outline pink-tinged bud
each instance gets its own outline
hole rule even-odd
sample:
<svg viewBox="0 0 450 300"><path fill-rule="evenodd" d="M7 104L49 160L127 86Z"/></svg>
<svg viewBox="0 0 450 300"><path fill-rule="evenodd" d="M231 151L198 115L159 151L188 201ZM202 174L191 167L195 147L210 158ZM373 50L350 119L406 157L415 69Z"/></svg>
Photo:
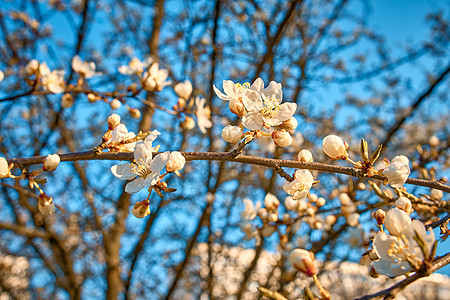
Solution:
<svg viewBox="0 0 450 300"><path fill-rule="evenodd" d="M281 131L274 131L272 134L272 138L273 140L276 145L281 147L285 147L289 146L292 142L293 140L290 134L284 130L279 130Z"/></svg>
<svg viewBox="0 0 450 300"><path fill-rule="evenodd" d="M314 255L312 252L302 249L294 249L289 256L289 260L295 269L301 272L310 277L311 277L317 274L317 272L316 268L314 264Z"/></svg>
<svg viewBox="0 0 450 300"><path fill-rule="evenodd" d="M298 121L294 118L296 117L291 117L291 118L283 122L278 127L281 129L285 129L287 131L291 131L296 129L298 125Z"/></svg>
<svg viewBox="0 0 450 300"><path fill-rule="evenodd" d="M222 138L227 142L232 143L230 144L235 144L241 140L243 137L244 139L244 134L241 127L237 126L227 125L222 131Z"/></svg>
<svg viewBox="0 0 450 300"><path fill-rule="evenodd" d="M332 159L346 159L348 156L346 149L348 147L339 136L333 135L327 135L323 140L323 151Z"/></svg>
<svg viewBox="0 0 450 300"><path fill-rule="evenodd" d="M130 114L132 118L139 119L141 117L141 113L138 109L134 108L130 108L129 111Z"/></svg>
<svg viewBox="0 0 450 300"><path fill-rule="evenodd" d="M52 171L56 169L60 162L60 158L58 154L54 154L52 155L47 155L45 159L44 157L43 167L43 171Z"/></svg>
<svg viewBox="0 0 450 300"><path fill-rule="evenodd" d="M166 165L166 171L169 172L173 172L178 171L184 168L185 162L185 158L180 152L176 151L170 153L170 157L168 162Z"/></svg>
<svg viewBox="0 0 450 300"><path fill-rule="evenodd" d="M378 225L380 225L384 224L385 219L386 215L385 211L381 209L377 210L374 214L374 218L376 219Z"/></svg>
<svg viewBox="0 0 450 300"><path fill-rule="evenodd" d="M41 214L46 216L51 215L55 212L55 208L52 197L47 196L45 193L43 193L38 196L38 208Z"/></svg>
<svg viewBox="0 0 450 300"><path fill-rule="evenodd" d="M62 96L62 100L61 104L63 108L68 108L72 106L74 102L73 96L70 94L67 93Z"/></svg>
<svg viewBox="0 0 450 300"><path fill-rule="evenodd" d="M150 203L148 200L144 200L136 203L133 207L132 212L135 217L139 218L143 218L149 215L150 213Z"/></svg>
<svg viewBox="0 0 450 300"><path fill-rule="evenodd" d="M111 109L115 110L119 108L120 108L122 103L121 104L120 100L117 99L113 99L110 103L110 105Z"/></svg>
<svg viewBox="0 0 450 300"><path fill-rule="evenodd" d="M107 118L108 128L109 130L113 130L120 124L121 118L118 114L112 114Z"/></svg>
<svg viewBox="0 0 450 300"><path fill-rule="evenodd" d="M195 122L192 117L186 116L184 121L180 123L180 127L185 130L192 130L195 126Z"/></svg>
<svg viewBox="0 0 450 300"><path fill-rule="evenodd" d="M303 149L298 153L297 160L300 162L313 162L313 158L312 154L309 150Z"/></svg>
<svg viewBox="0 0 450 300"><path fill-rule="evenodd" d="M409 215L413 211L412 207L412 203L411 202L408 198L404 197L399 197L395 202L396 207L404 211Z"/></svg>
<svg viewBox="0 0 450 300"><path fill-rule="evenodd" d="M230 111L240 117L242 117L245 115L246 111L245 107L241 100L237 99L231 99L229 102L229 107Z"/></svg>

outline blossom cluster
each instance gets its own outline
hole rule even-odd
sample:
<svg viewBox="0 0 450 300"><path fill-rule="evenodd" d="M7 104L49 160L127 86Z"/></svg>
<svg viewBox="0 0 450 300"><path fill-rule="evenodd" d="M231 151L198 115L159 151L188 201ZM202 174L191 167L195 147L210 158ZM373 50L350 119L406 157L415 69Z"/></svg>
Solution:
<svg viewBox="0 0 450 300"><path fill-rule="evenodd" d="M242 84L233 82L230 80L224 80L223 83L224 94L214 86L214 91L219 98L224 100L229 101L229 108L231 112L242 118L242 126L230 126L225 127L222 133L222 137L228 142L235 143L243 137L243 128L253 131L259 131L264 134L271 135L275 144L281 147L289 146L293 140L289 132L295 130L298 124L297 120L293 116L297 108L297 104L288 102L282 103L282 84L271 81L268 87L264 88L264 83L262 79L258 77L253 84L246 83Z"/></svg>

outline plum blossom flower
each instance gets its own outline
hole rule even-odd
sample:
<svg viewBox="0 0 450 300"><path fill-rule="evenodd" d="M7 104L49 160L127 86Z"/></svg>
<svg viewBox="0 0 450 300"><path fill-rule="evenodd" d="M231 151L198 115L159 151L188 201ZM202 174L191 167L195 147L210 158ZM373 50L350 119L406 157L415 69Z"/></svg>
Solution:
<svg viewBox="0 0 450 300"><path fill-rule="evenodd" d="M191 82L188 80L183 81L185 82L181 82L175 85L174 90L175 92L178 96L179 97L185 100L189 99L189 98L192 93L193 89Z"/></svg>
<svg viewBox="0 0 450 300"><path fill-rule="evenodd" d="M124 65L119 67L119 72L126 75L133 75L131 74L139 75L143 72L144 68L148 67L152 62L154 60L150 57L149 57L143 62L141 62L138 58L134 57L130 62L128 65Z"/></svg>
<svg viewBox="0 0 450 300"><path fill-rule="evenodd" d="M0 157L0 178L6 178L10 177L11 173L10 174L10 169L8 165L7 161L4 157Z"/></svg>
<svg viewBox="0 0 450 300"><path fill-rule="evenodd" d="M339 136L333 135L327 135L323 140L323 151L332 159L346 159L348 156L346 149L347 149L347 145L344 142Z"/></svg>
<svg viewBox="0 0 450 300"><path fill-rule="evenodd" d="M253 201L247 198L243 200L245 208L244 209L241 213L241 218L246 221L251 221L256 217L257 213L261 206L261 203L259 202L255 205L254 206Z"/></svg>
<svg viewBox="0 0 450 300"><path fill-rule="evenodd" d="M94 62L86 62L82 60L81 59L77 54L72 60L72 69L82 77L86 78L86 79L90 78L94 76L101 75L101 73L96 72L96 67Z"/></svg>
<svg viewBox="0 0 450 300"><path fill-rule="evenodd" d="M404 211L409 215L410 215L413 210L412 208L412 204L410 200L408 198L404 197L399 197L395 202L396 207Z"/></svg>
<svg viewBox="0 0 450 300"><path fill-rule="evenodd" d="M43 165L43 170L46 171L53 171L56 169L60 162L60 158L58 154L53 154L51 155L47 155L44 160Z"/></svg>
<svg viewBox="0 0 450 300"><path fill-rule="evenodd" d="M211 128L212 124L211 119L210 121L211 114L209 106L205 106L206 100L206 99L200 97L196 97L195 100L195 104L197 108L196 114L197 118L197 123L202 133L205 134L206 132L206 128Z"/></svg>
<svg viewBox="0 0 450 300"><path fill-rule="evenodd" d="M227 126L223 129L221 134L223 139L227 142L232 143L230 144L235 144L241 140L244 136L244 134L242 128L238 126L227 125Z"/></svg>
<svg viewBox="0 0 450 300"><path fill-rule="evenodd" d="M180 152L176 151L170 153L170 157L166 167L167 172L176 172L183 169L185 164L185 158Z"/></svg>
<svg viewBox="0 0 450 300"><path fill-rule="evenodd" d="M387 167L382 172L387 178L391 187L396 188L403 186L407 179L410 173L409 163L409 159L404 155L400 155L395 157Z"/></svg>
<svg viewBox="0 0 450 300"><path fill-rule="evenodd" d="M308 193L312 186L314 179L310 171L302 169L303 170L296 170L294 176L294 181L285 183L282 188L290 195L291 195L294 200L299 200L306 197Z"/></svg>
<svg viewBox="0 0 450 300"><path fill-rule="evenodd" d="M282 100L282 85L273 81L270 82L268 87L262 90L261 90L264 85L263 80L259 78L255 81L253 89L258 93L251 93L241 99L247 111L242 120L243 125L250 130L258 130L263 127L268 128L282 124L284 121L288 121L294 114L297 108L296 103L285 103L281 104Z"/></svg>
<svg viewBox="0 0 450 300"><path fill-rule="evenodd" d="M134 153L134 161L131 163L126 163L112 166L111 169L113 175L122 180L134 180L128 183L125 188L125 191L130 194L138 192L143 188L155 185L159 180L159 174L168 162L170 157L170 152L165 152L153 157L152 152L154 148L150 146L152 141L137 141Z"/></svg>
<svg viewBox="0 0 450 300"><path fill-rule="evenodd" d="M310 277L317 274L317 270L314 264L314 255L312 252L302 249L295 249L290 253L289 258L289 260L295 269L301 272Z"/></svg>
<svg viewBox="0 0 450 300"><path fill-rule="evenodd" d="M120 124L115 127L116 128L112 131L110 143L119 143L122 141L133 138L136 136L134 132L128 132L128 130L124 124ZM118 150L121 151L128 152L132 152L135 148L136 142L131 143L123 144L117 146Z"/></svg>
<svg viewBox="0 0 450 300"><path fill-rule="evenodd" d="M396 236L401 236L401 235L409 226L411 222L411 219L409 215L404 211L396 207L391 209L387 212L384 223L384 225L391 235Z"/></svg>
<svg viewBox="0 0 450 300"><path fill-rule="evenodd" d="M171 81L165 80L169 77L168 76L169 73L167 69L160 69L158 63L153 63L149 69L149 71L144 73L143 76L143 86L145 90L150 91L160 91L164 88L163 87L171 84Z"/></svg>
<svg viewBox="0 0 450 300"><path fill-rule="evenodd" d="M58 70L50 71L50 70L46 63L45 62L41 64L40 64L39 68L41 79L44 89L51 91L51 92L56 94L63 93L65 85L64 80L64 74L65 74L64 70Z"/></svg>
<svg viewBox="0 0 450 300"><path fill-rule="evenodd" d="M413 220L402 232L402 237L388 235L386 232L379 232L375 237L373 243L373 248L376 254L377 260L373 261L373 266L377 273L392 277L403 275L409 272L417 269L424 260L429 258L435 243L435 236L431 229L427 231L423 223L417 220ZM420 247L417 241L417 237L424 242L423 247Z"/></svg>

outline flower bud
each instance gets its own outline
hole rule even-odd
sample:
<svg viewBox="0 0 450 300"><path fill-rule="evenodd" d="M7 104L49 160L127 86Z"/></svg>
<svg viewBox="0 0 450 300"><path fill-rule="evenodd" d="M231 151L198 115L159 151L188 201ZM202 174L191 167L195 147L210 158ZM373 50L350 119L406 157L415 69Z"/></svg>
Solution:
<svg viewBox="0 0 450 300"><path fill-rule="evenodd" d="M439 138L433 135L433 137L432 135L429 139L429 143L431 147L436 147L438 146L440 142Z"/></svg>
<svg viewBox="0 0 450 300"><path fill-rule="evenodd" d="M268 217L268 222L271 222L276 223L278 219L278 215L275 213L270 213Z"/></svg>
<svg viewBox="0 0 450 300"><path fill-rule="evenodd" d="M272 138L273 140L276 145L281 147L285 147L289 146L292 142L293 140L290 134L284 130L279 130L281 131L274 131L272 134Z"/></svg>
<svg viewBox="0 0 450 300"><path fill-rule="evenodd" d="M112 114L107 118L108 128L110 130L114 130L120 123L121 119L119 115L117 114Z"/></svg>
<svg viewBox="0 0 450 300"><path fill-rule="evenodd" d="M359 221L359 214L357 213L353 213L348 216L347 217L347 223L348 225L353 227L358 225Z"/></svg>
<svg viewBox="0 0 450 300"><path fill-rule="evenodd" d="M61 104L63 108L68 108L72 106L74 102L73 96L70 94L67 93L62 96L62 102Z"/></svg>
<svg viewBox="0 0 450 300"><path fill-rule="evenodd" d="M312 252L302 249L294 249L289 256L289 260L295 269L301 272L310 277L317 274L317 271L314 265L314 255Z"/></svg>
<svg viewBox="0 0 450 300"><path fill-rule="evenodd" d="M298 207L298 200L294 200L292 197L288 196L285 200L285 206L287 210L296 211Z"/></svg>
<svg viewBox="0 0 450 300"><path fill-rule="evenodd" d="M300 162L313 162L313 158L312 154L309 150L303 149L298 153L297 160Z"/></svg>
<svg viewBox="0 0 450 300"><path fill-rule="evenodd" d="M193 90L193 88L191 82L188 80L183 81L185 82L181 82L175 85L174 90L177 95L181 98L187 100L190 96Z"/></svg>
<svg viewBox="0 0 450 300"><path fill-rule="evenodd" d="M339 199L341 203L342 206L345 206L350 204L351 202L351 200L347 193L343 193L339 194Z"/></svg>
<svg viewBox="0 0 450 300"><path fill-rule="evenodd" d="M235 144L241 140L244 136L244 134L241 127L237 126L227 125L222 131L222 138L227 142L232 143L230 144Z"/></svg>
<svg viewBox="0 0 450 300"><path fill-rule="evenodd" d="M261 235L264 237L270 237L276 230L276 226L270 225L265 224L262 229L261 231Z"/></svg>
<svg viewBox="0 0 450 300"><path fill-rule="evenodd" d="M298 122L295 117L291 117L291 118L283 122L278 127L281 129L285 129L287 131L291 131L296 129L298 125Z"/></svg>
<svg viewBox="0 0 450 300"><path fill-rule="evenodd" d="M141 117L141 113L138 109L134 108L130 108L129 111L130 114L132 118L137 119L139 119Z"/></svg>
<svg viewBox="0 0 450 300"><path fill-rule="evenodd" d="M143 218L149 215L150 213L150 203L148 200L144 200L142 201L138 201L133 207L132 212L135 217L139 218Z"/></svg>
<svg viewBox="0 0 450 300"><path fill-rule="evenodd" d="M413 211L411 202L408 198L404 197L399 197L395 202L396 207L404 211L409 215Z"/></svg>
<svg viewBox="0 0 450 300"><path fill-rule="evenodd" d="M346 159L348 156L347 150L346 152L347 147L346 145L340 137L335 135L327 135L323 140L323 151L332 159Z"/></svg>
<svg viewBox="0 0 450 300"><path fill-rule="evenodd" d="M385 226L391 235L399 237L409 226L411 222L411 219L407 213L397 208L391 208L387 213L385 219Z"/></svg>
<svg viewBox="0 0 450 300"><path fill-rule="evenodd" d="M195 123L194 119L188 116L186 116L184 121L180 123L180 127L185 130L191 130L195 127Z"/></svg>
<svg viewBox="0 0 450 300"><path fill-rule="evenodd" d="M406 163L407 158L403 156L397 156L391 163L389 166L384 169L382 173L386 176L388 180L391 187L396 188L403 186L403 185L406 181L410 173L409 164L409 159Z"/></svg>
<svg viewBox="0 0 450 300"><path fill-rule="evenodd" d="M386 215L385 211L381 209L379 209L374 213L374 217L376 220L378 225L380 225L384 224L385 219Z"/></svg>
<svg viewBox="0 0 450 300"><path fill-rule="evenodd" d="M120 108L121 104L120 100L117 99L113 99L110 103L110 105L111 109L115 110L119 108Z"/></svg>
<svg viewBox="0 0 450 300"><path fill-rule="evenodd" d="M27 75L32 75L36 73L39 67L39 63L36 59L32 59L27 65L26 67L26 71Z"/></svg>
<svg viewBox="0 0 450 300"><path fill-rule="evenodd" d="M264 223L267 220L268 216L268 212L266 208L261 208L260 210L259 208L258 215L263 221Z"/></svg>
<svg viewBox="0 0 450 300"><path fill-rule="evenodd" d="M178 171L184 168L185 162L185 158L180 152L176 151L170 153L170 157L166 167L167 172L171 172Z"/></svg>
<svg viewBox="0 0 450 300"><path fill-rule="evenodd" d="M310 193L309 198L309 202L312 203L316 203L319 198L317 195L318 194L312 193Z"/></svg>
<svg viewBox="0 0 450 300"><path fill-rule="evenodd" d="M11 173L10 174L10 169L8 165L7 161L4 157L0 157L0 178L6 178L10 177Z"/></svg>
<svg viewBox="0 0 450 300"><path fill-rule="evenodd" d="M310 207L309 206L306 210L305 214L309 216L313 216L315 215L315 211L314 208Z"/></svg>
<svg viewBox="0 0 450 300"><path fill-rule="evenodd" d="M244 104L238 99L231 99L229 102L229 107L230 111L240 117L242 117L244 116L246 112Z"/></svg>
<svg viewBox="0 0 450 300"><path fill-rule="evenodd" d="M322 197L320 197L316 202L316 206L319 207L321 207L325 205L326 204L326 200Z"/></svg>
<svg viewBox="0 0 450 300"><path fill-rule="evenodd" d="M329 226L331 226L336 223L336 216L332 215L328 215L325 219L325 224Z"/></svg>
<svg viewBox="0 0 450 300"><path fill-rule="evenodd" d="M432 199L437 200L439 200L443 198L443 191L435 189L431 189L430 195Z"/></svg>
<svg viewBox="0 0 450 300"><path fill-rule="evenodd" d="M52 197L47 196L45 193L43 193L38 196L38 208L41 214L45 216L51 215L55 212L55 208Z"/></svg>
<svg viewBox="0 0 450 300"><path fill-rule="evenodd" d="M43 171L52 171L56 169L60 162L60 158L58 154L51 154L53 155L48 155L44 158L43 167Z"/></svg>
<svg viewBox="0 0 450 300"><path fill-rule="evenodd" d="M92 93L88 93L87 96L87 97L89 101L90 102L92 103L97 101L101 98L96 95Z"/></svg>
<svg viewBox="0 0 450 300"><path fill-rule="evenodd" d="M264 205L266 209L270 211L276 211L279 205L279 200L273 194L269 193L268 193L265 198L264 201Z"/></svg>

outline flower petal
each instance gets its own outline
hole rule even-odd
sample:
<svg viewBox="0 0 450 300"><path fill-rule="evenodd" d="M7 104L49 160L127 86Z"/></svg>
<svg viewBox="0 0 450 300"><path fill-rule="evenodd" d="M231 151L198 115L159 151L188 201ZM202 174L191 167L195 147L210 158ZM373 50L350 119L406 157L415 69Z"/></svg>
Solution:
<svg viewBox="0 0 450 300"><path fill-rule="evenodd" d="M275 118L280 120L281 121L286 121L292 117L295 113L297 108L297 104L293 103L284 103L280 105L280 109L276 112Z"/></svg>
<svg viewBox="0 0 450 300"><path fill-rule="evenodd" d="M141 163L143 162L147 164L150 164L152 160L152 153L148 147L147 149L145 142L141 141L140 141L136 143L136 144L134 152L134 157L137 162Z"/></svg>
<svg viewBox="0 0 450 300"><path fill-rule="evenodd" d="M168 151L157 155L152 161L149 167L150 170L155 173L159 173L165 166L168 162L170 158L170 152Z"/></svg>
<svg viewBox="0 0 450 300"><path fill-rule="evenodd" d="M228 96L224 94L218 89L217 89L215 85L213 85L213 88L216 94L220 99L229 101L230 99L231 101L231 97Z"/></svg>
<svg viewBox="0 0 450 300"><path fill-rule="evenodd" d="M132 194L140 191L144 186L144 178L140 177L139 177L134 180L130 182L126 185L125 190L127 193Z"/></svg>
<svg viewBox="0 0 450 300"><path fill-rule="evenodd" d="M225 94L226 94L231 97L233 97L237 92L238 94L238 89L237 89L235 84L230 80L224 80L223 83L223 87Z"/></svg>
<svg viewBox="0 0 450 300"><path fill-rule="evenodd" d="M256 79L251 86L250 89L254 90L258 92L260 92L264 87L264 83L263 81L260 77Z"/></svg>
<svg viewBox="0 0 450 300"><path fill-rule="evenodd" d="M262 115L258 112L251 112L253 113L248 113L243 117L242 122L242 123L247 129L252 130L257 130L261 128L263 126L264 122Z"/></svg>
<svg viewBox="0 0 450 300"><path fill-rule="evenodd" d="M131 163L125 163L123 164L115 165L111 167L111 171L115 177L116 177L122 180L130 180L136 177L137 175L132 172L131 171Z"/></svg>

